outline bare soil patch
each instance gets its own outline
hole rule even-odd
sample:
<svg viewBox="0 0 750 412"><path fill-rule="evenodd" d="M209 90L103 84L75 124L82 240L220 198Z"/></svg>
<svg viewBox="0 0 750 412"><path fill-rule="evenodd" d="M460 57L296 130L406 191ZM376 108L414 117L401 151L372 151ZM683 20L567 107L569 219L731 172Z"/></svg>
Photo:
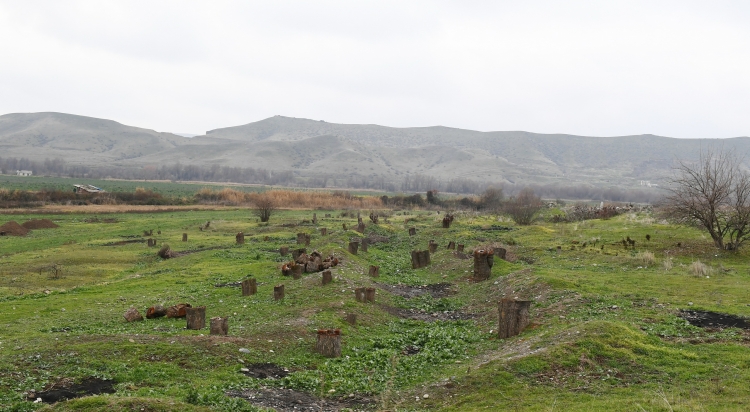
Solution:
<svg viewBox="0 0 750 412"><path fill-rule="evenodd" d="M427 312L422 310L416 309L398 308L384 305L380 306L387 312L395 316L405 319L417 320L426 322L441 321L448 321L467 320L475 318L476 315L460 311L449 311Z"/></svg>
<svg viewBox="0 0 750 412"><path fill-rule="evenodd" d="M94 217L92 218L88 218L83 220L84 222L89 223L118 223L118 220L114 218L104 218Z"/></svg>
<svg viewBox="0 0 750 412"><path fill-rule="evenodd" d="M287 376L289 374L289 370L272 363L256 363L245 366L242 371L242 373L250 377L260 379L280 379Z"/></svg>
<svg viewBox="0 0 750 412"><path fill-rule="evenodd" d="M29 231L28 229L20 225L14 221L10 221L0 226L0 236L25 236Z"/></svg>
<svg viewBox="0 0 750 412"><path fill-rule="evenodd" d="M737 316L706 311L683 310L679 312L678 316L686 320L693 326L704 328L726 328L733 327L750 330L750 320L745 319Z"/></svg>
<svg viewBox="0 0 750 412"><path fill-rule="evenodd" d="M134 239L124 240L113 242L106 243L101 246L119 246L129 244L138 243L142 243L146 242L146 240L142 238L140 239Z"/></svg>
<svg viewBox="0 0 750 412"><path fill-rule="evenodd" d="M49 219L34 219L25 222L21 225L25 228L31 230L36 229L56 228L60 227Z"/></svg>
<svg viewBox="0 0 750 412"><path fill-rule="evenodd" d="M361 411L370 410L375 407L375 403L372 399L356 396L350 398L336 399L331 399L319 398L306 393L289 389L273 388L261 388L241 391L233 391L227 392L227 396L242 398L256 406L274 409L279 412L315 412L348 410Z"/></svg>
<svg viewBox="0 0 750 412"><path fill-rule="evenodd" d="M441 298L453 295L455 295L457 292L451 283L438 283L429 285L415 286L384 284L377 284L378 287L391 293L408 299L428 294L435 298Z"/></svg>
<svg viewBox="0 0 750 412"><path fill-rule="evenodd" d="M63 380L52 385L48 390L37 393L33 392L29 394L29 399L34 400L41 398L42 402L49 403L54 403L68 399L80 398L81 397L106 393L110 394L115 392L112 381L104 380L96 378L88 378L77 384L72 383L72 380Z"/></svg>

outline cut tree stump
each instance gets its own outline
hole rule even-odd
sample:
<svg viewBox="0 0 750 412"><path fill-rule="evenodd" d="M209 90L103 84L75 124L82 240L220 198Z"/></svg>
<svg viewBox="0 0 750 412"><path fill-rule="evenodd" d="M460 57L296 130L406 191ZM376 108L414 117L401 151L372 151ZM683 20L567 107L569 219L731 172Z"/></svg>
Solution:
<svg viewBox="0 0 750 412"><path fill-rule="evenodd" d="M349 254L350 253L354 255L357 255L358 248L359 246L359 242L349 242L348 247Z"/></svg>
<svg viewBox="0 0 750 412"><path fill-rule="evenodd" d="M136 308L132 307L131 307L123 315L127 322L141 321L144 319L143 317Z"/></svg>
<svg viewBox="0 0 750 412"><path fill-rule="evenodd" d="M279 252L281 256L286 256L289 252L289 247L287 246L282 246L281 248L280 246Z"/></svg>
<svg viewBox="0 0 750 412"><path fill-rule="evenodd" d="M347 314L346 319L347 323L348 323L353 326L354 325L356 325L357 317L357 315L352 313L348 313L350 314Z"/></svg>
<svg viewBox="0 0 750 412"><path fill-rule="evenodd" d="M294 264L290 266L291 272L293 279L300 279L302 276L304 268L304 265Z"/></svg>
<svg viewBox="0 0 750 412"><path fill-rule="evenodd" d="M322 236L326 236L327 234L327 228L320 228L321 237Z"/></svg>
<svg viewBox="0 0 750 412"><path fill-rule="evenodd" d="M450 228L450 226L454 219L454 216L451 214L446 214L442 221L442 227L445 228Z"/></svg>
<svg viewBox="0 0 750 412"><path fill-rule="evenodd" d="M356 231L360 233L364 233L365 229L365 224L360 219L360 221L357 226Z"/></svg>
<svg viewBox="0 0 750 412"><path fill-rule="evenodd" d="M314 225L317 225L318 221L317 218L317 214L315 213L314 212L312 221Z"/></svg>
<svg viewBox="0 0 750 412"><path fill-rule="evenodd" d="M182 236L182 240L183 242L187 242L188 240L188 235L187 233L183 233Z"/></svg>
<svg viewBox="0 0 750 412"><path fill-rule="evenodd" d="M146 318L150 319L162 317L166 316L167 312L165 308L161 305L154 305L156 306L152 306L147 309Z"/></svg>
<svg viewBox="0 0 750 412"><path fill-rule="evenodd" d="M306 255L306 249L304 248L300 248L292 251L292 257L296 262L298 258L303 255Z"/></svg>
<svg viewBox="0 0 750 412"><path fill-rule="evenodd" d="M186 313L187 329L194 330L199 330L205 328L205 306L201 306L199 307L194 307L186 308Z"/></svg>
<svg viewBox="0 0 750 412"><path fill-rule="evenodd" d="M363 287L359 287L361 288L355 288L354 293L355 291L355 300L358 302L364 302L365 300L365 288Z"/></svg>
<svg viewBox="0 0 750 412"><path fill-rule="evenodd" d="M498 337L502 339L520 334L529 324L529 312L531 301L510 299L503 298L499 304L499 322Z"/></svg>
<svg viewBox="0 0 750 412"><path fill-rule="evenodd" d="M186 316L186 309L192 306L187 303L181 303L167 308L166 317L169 318L181 318Z"/></svg>
<svg viewBox="0 0 750 412"><path fill-rule="evenodd" d="M413 269L417 269L425 267L430 264L430 254L429 250L419 251L411 251L411 255L412 267Z"/></svg>
<svg viewBox="0 0 750 412"><path fill-rule="evenodd" d="M285 295L284 290L284 284L282 284L274 286L274 300L279 300L283 299Z"/></svg>
<svg viewBox="0 0 750 412"><path fill-rule="evenodd" d="M447 247L448 250L454 250L456 245L454 241L450 241Z"/></svg>
<svg viewBox="0 0 750 412"><path fill-rule="evenodd" d="M296 243L299 244L305 244L306 238L306 234L304 233L299 233L297 234Z"/></svg>
<svg viewBox="0 0 750 412"><path fill-rule="evenodd" d="M368 271L369 276L374 277L379 277L379 266L370 265L369 268L369 273Z"/></svg>
<svg viewBox="0 0 750 412"><path fill-rule="evenodd" d="M365 288L365 302L374 303L375 299L376 289L372 287L367 287L369 288Z"/></svg>
<svg viewBox="0 0 750 412"><path fill-rule="evenodd" d="M242 281L241 285L242 289L242 296L249 296L253 295L257 293L257 282L255 278L249 278L251 279L246 279Z"/></svg>
<svg viewBox="0 0 750 412"><path fill-rule="evenodd" d="M156 240L152 238L149 238L147 241L148 248L149 247L155 247L156 245Z"/></svg>
<svg viewBox="0 0 750 412"><path fill-rule="evenodd" d="M243 232L240 232L236 234L236 243L239 244L244 244L245 242L245 238Z"/></svg>
<svg viewBox="0 0 750 412"><path fill-rule="evenodd" d="M347 230L347 225L344 223L342 223L342 226L343 230Z"/></svg>
<svg viewBox="0 0 750 412"><path fill-rule="evenodd" d="M428 248L429 252L433 254L437 252L438 246L438 245L434 240L430 240L428 244Z"/></svg>
<svg viewBox="0 0 750 412"><path fill-rule="evenodd" d="M341 356L341 333L339 329L322 329L317 331L317 339L315 347L315 351L326 357L333 358Z"/></svg>
<svg viewBox="0 0 750 412"><path fill-rule="evenodd" d="M368 245L369 243L368 238L362 238L361 241L361 248L362 252L368 252Z"/></svg>
<svg viewBox="0 0 750 412"><path fill-rule="evenodd" d="M330 270L327 270L322 272L322 285L326 285L332 282L332 274Z"/></svg>
<svg viewBox="0 0 750 412"><path fill-rule="evenodd" d="M493 250L488 250L479 249L474 251L474 278L477 280L485 280L490 278L491 272L491 268L493 264Z"/></svg>
<svg viewBox="0 0 750 412"><path fill-rule="evenodd" d="M408 229L410 237L411 236L417 235L416 234L416 228L412 227Z"/></svg>
<svg viewBox="0 0 750 412"><path fill-rule="evenodd" d="M214 317L210 319L210 335L224 335L224 336L228 334L228 317Z"/></svg>
<svg viewBox="0 0 750 412"><path fill-rule="evenodd" d="M458 252L462 252L464 251L464 247L466 247L462 244L458 244L456 249Z"/></svg>

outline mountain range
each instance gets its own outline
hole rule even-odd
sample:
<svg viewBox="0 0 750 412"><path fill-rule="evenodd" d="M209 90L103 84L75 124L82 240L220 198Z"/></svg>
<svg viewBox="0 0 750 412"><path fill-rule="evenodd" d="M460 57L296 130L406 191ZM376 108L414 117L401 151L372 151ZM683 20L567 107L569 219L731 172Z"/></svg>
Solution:
<svg viewBox="0 0 750 412"><path fill-rule="evenodd" d="M641 186L641 180L661 185L670 175L677 159L696 160L701 150L718 145L742 156L750 152L750 137L720 139L681 139L652 135L597 137L512 131L483 132L439 126L430 127L398 128L375 125L338 124L306 119L277 116L239 126L216 129L191 138L121 124L115 121L61 113L41 113L17 113L0 116L0 157L23 157L33 160L61 158L69 163L93 166L145 167L178 163L205 166L215 165L260 168L276 171L293 171L301 177L348 176L395 181L419 175L433 177L442 181L461 178L507 185L546 184L572 185L583 184L624 188Z"/></svg>

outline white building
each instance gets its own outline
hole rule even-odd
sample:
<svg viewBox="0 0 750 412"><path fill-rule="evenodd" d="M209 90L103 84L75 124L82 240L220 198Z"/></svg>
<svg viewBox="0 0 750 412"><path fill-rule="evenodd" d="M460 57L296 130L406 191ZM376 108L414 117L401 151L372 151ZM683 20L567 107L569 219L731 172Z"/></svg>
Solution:
<svg viewBox="0 0 750 412"><path fill-rule="evenodd" d="M32 171L28 170L17 170L16 173L17 176L30 176L32 175Z"/></svg>

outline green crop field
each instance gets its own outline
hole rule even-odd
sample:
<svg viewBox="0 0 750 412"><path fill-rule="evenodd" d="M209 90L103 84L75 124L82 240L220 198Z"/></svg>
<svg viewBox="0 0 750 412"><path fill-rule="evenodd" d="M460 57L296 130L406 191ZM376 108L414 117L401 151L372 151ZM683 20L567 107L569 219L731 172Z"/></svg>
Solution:
<svg viewBox="0 0 750 412"><path fill-rule="evenodd" d="M450 228L444 229L436 211L391 211L375 225L362 212L366 226L364 235L353 230L358 222L353 212L316 210L318 224L311 223L313 211L277 211L268 224L258 222L249 209L126 214L0 215L0 222L51 219L59 228L33 230L26 236L0 236L0 409L15 411L209 411L263 410L262 395L271 393L289 401L277 410L316 402L324 410L454 411L495 410L553 411L750 411L750 332L736 327L694 327L680 316L682 310L701 310L750 318L750 252L717 251L700 231L659 222L648 212L630 212L608 220L517 226L498 215L459 212ZM133 306L143 315L150 306L184 303L206 307L206 323L213 317L228 317L229 335L209 335L209 329L187 330L185 318L159 318L127 323L122 315ZM296 247L297 232L312 236L307 250L338 257L331 284L321 285L321 273L306 273L299 279L282 276L280 267L292 257L279 255L280 246ZM498 339L498 302L503 298L531 299L530 324L519 336ZM49 404L33 401L44 392L94 380L111 386L111 392ZM473 281L471 250L487 246L507 249L506 260L495 258L489 280ZM314 351L317 329L341 329L341 358L326 358ZM431 239L440 245L426 268L412 270L410 251L426 249ZM348 242L365 237L379 241L353 256L347 250ZM258 294L243 297L236 283L251 277L257 279ZM375 303L356 302L354 289L376 287ZM191 252L169 259L158 258L157 251L167 243L173 252ZM446 248L450 241L465 245L467 256ZM284 283L285 298L274 301L273 287ZM143 231L151 230L158 246L148 248ZM263 367L276 369L270 378L253 372ZM379 266L379 278L367 276L370 265ZM235 244L235 234L244 232L245 244ZM621 244L628 237L636 241L634 247ZM348 314L356 314L355 325L346 322ZM432 297L426 290L446 292Z"/></svg>

